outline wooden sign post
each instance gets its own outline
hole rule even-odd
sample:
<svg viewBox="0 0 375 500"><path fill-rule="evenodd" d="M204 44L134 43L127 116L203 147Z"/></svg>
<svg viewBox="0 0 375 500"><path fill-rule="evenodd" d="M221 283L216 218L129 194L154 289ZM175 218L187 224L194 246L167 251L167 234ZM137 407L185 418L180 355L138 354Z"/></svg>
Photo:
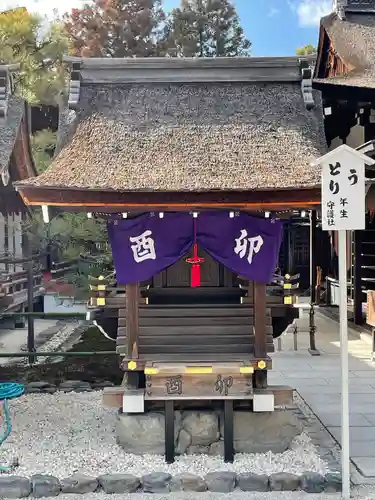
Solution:
<svg viewBox="0 0 375 500"><path fill-rule="evenodd" d="M341 380L341 421L342 499L350 500L350 466L349 423L349 401L348 346L347 303L347 231L360 230L365 229L366 196L365 177L365 164L371 165L375 163L372 159L346 145L342 145L312 163L322 167L322 201L321 205L322 217L322 229L328 231L338 231L339 251L340 323Z"/></svg>

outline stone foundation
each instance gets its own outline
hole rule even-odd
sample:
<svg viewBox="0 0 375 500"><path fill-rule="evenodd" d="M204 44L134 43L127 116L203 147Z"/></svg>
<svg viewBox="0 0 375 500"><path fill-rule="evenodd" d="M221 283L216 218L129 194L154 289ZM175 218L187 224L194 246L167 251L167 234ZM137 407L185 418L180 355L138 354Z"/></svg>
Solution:
<svg viewBox="0 0 375 500"><path fill-rule="evenodd" d="M271 413L261 414L245 411L234 411L234 448L236 453L265 453L270 451L274 453L283 453L290 447L292 440L302 432L302 425L291 410L277 410ZM176 454L198 454L223 455L224 446L223 415L220 411L175 411L175 448ZM165 421L163 412L151 412L143 414L127 414L120 412L117 418L116 436L118 444L123 447L126 452L136 454L165 454Z"/></svg>

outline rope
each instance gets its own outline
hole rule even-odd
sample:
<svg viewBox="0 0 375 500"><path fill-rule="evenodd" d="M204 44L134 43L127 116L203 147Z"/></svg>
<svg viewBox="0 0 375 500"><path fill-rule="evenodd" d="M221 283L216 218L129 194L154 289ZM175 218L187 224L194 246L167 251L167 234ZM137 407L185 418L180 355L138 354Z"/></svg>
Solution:
<svg viewBox="0 0 375 500"><path fill-rule="evenodd" d="M3 434L0 438L0 445L3 444L10 434L12 429L12 425L8 402L9 399L13 399L20 396L24 393L24 385L16 383L0 383L0 399L3 403L3 418L5 425L5 430ZM0 472L9 472L13 470L18 464L18 459L14 459L12 465L6 466L0 465Z"/></svg>

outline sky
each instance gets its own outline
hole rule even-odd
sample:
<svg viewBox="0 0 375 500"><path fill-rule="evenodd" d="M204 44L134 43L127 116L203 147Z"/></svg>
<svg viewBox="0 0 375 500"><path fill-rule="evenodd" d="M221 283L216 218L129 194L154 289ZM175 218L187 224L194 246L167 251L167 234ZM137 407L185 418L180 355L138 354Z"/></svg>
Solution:
<svg viewBox="0 0 375 500"><path fill-rule="evenodd" d="M246 35L252 41L252 56L283 56L294 55L296 48L310 43L317 46L319 19L332 11L332 0L233 0ZM0 0L0 11L9 8L20 6L26 7L29 11L52 17L54 8L60 15L74 7L79 7L88 2L81 0ZM164 7L166 11L178 6L180 0L164 0Z"/></svg>

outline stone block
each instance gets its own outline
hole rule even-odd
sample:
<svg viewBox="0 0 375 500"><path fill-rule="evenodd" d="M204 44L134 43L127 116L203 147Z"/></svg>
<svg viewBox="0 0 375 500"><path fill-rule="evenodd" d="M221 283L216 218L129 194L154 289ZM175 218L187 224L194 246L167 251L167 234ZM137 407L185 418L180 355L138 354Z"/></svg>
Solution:
<svg viewBox="0 0 375 500"><path fill-rule="evenodd" d="M30 382L26 384L25 389L29 390L30 389L43 389L49 387L55 387L54 385L49 383L50 382L42 381L33 381L35 382Z"/></svg>
<svg viewBox="0 0 375 500"><path fill-rule="evenodd" d="M172 477L171 475L163 472L153 472L142 477L141 481L143 488L144 492L149 493L166 493L170 491L170 484Z"/></svg>
<svg viewBox="0 0 375 500"><path fill-rule="evenodd" d="M61 480L61 489L63 493L78 493L80 494L91 493L97 490L99 484L97 478L90 476L78 473Z"/></svg>
<svg viewBox="0 0 375 500"><path fill-rule="evenodd" d="M47 387L43 389L39 392L41 392L49 394L53 394L57 392L57 388L55 387Z"/></svg>
<svg viewBox="0 0 375 500"><path fill-rule="evenodd" d="M265 492L269 491L269 479L267 475L261 475L250 473L244 473L237 476L237 482L238 486L242 491L255 492Z"/></svg>
<svg viewBox="0 0 375 500"><path fill-rule="evenodd" d="M60 391L69 392L90 392L92 391L91 384L88 382L76 380L68 380L61 383L58 388Z"/></svg>
<svg viewBox="0 0 375 500"><path fill-rule="evenodd" d="M224 441L222 440L218 441L217 441L210 445L208 452L209 455L216 456L224 456Z"/></svg>
<svg viewBox="0 0 375 500"><path fill-rule="evenodd" d="M110 494L116 494L133 493L137 491L141 484L138 478L130 474L106 474L99 477L98 481L105 493Z"/></svg>
<svg viewBox="0 0 375 500"><path fill-rule="evenodd" d="M234 445L236 453L266 453L270 451L274 453L283 453L289 448L293 440L296 436L300 435L303 430L301 423L291 410L277 410L273 412L264 414L247 411L234 411ZM220 421L221 435L224 436L224 423L222 417Z"/></svg>
<svg viewBox="0 0 375 500"><path fill-rule="evenodd" d="M91 383L91 387L94 389L103 389L107 387L113 387L114 385L115 384L111 381L99 381Z"/></svg>
<svg viewBox="0 0 375 500"><path fill-rule="evenodd" d="M274 453L282 453L289 449L294 438L299 435L303 430L301 422L291 410L277 410L271 413L255 413L246 410L234 412L234 448L237 453L266 453L270 451ZM192 411L175 412L175 448L177 454L196 454L223 455L223 439L224 435L222 415L215 411ZM150 412L142 414L129 414L118 412L116 427L117 443L128 453L141 454L156 454L165 455L165 418L163 412Z"/></svg>
<svg viewBox="0 0 375 500"><path fill-rule="evenodd" d="M36 474L31 477L32 494L34 498L52 497L60 495L61 488L60 481L55 477L50 475Z"/></svg>
<svg viewBox="0 0 375 500"><path fill-rule="evenodd" d="M308 493L320 493L324 491L325 481L324 477L319 474L315 472L306 472L300 476L300 486L302 490Z"/></svg>
<svg viewBox="0 0 375 500"><path fill-rule="evenodd" d="M342 481L341 474L339 473L327 473L325 477L325 481L324 490L328 493L342 492Z"/></svg>
<svg viewBox="0 0 375 500"><path fill-rule="evenodd" d="M191 444L191 436L185 429L181 429L178 436L178 440L176 448L176 454L177 454L181 455L186 453L188 449Z"/></svg>
<svg viewBox="0 0 375 500"><path fill-rule="evenodd" d="M152 412L144 414L127 414L120 412L117 417L116 429L117 443L124 448L127 453L142 454L165 454L165 418L163 413ZM175 430L176 442L180 429L180 414L175 411Z"/></svg>
<svg viewBox="0 0 375 500"><path fill-rule="evenodd" d="M186 491L203 492L207 490L207 485L204 480L200 477L194 474L186 473L182 473L175 476L171 479L170 486L170 492Z"/></svg>
<svg viewBox="0 0 375 500"><path fill-rule="evenodd" d="M83 385L78 387L74 389L72 390L77 393L92 392L93 390L90 385L89 383L86 387L86 384L84 387Z"/></svg>
<svg viewBox="0 0 375 500"><path fill-rule="evenodd" d="M26 386L24 391L26 395L27 394L34 394L41 393L45 391L44 389L35 388Z"/></svg>
<svg viewBox="0 0 375 500"><path fill-rule="evenodd" d="M213 492L217 492L228 493L233 492L236 486L236 474L232 472L226 471L216 472L210 473L205 476L205 481L209 490Z"/></svg>
<svg viewBox="0 0 375 500"><path fill-rule="evenodd" d="M23 477L19 476L5 476L0 478L0 498L6 498L13 499L24 498L29 496L31 492L31 484L28 478Z"/></svg>
<svg viewBox="0 0 375 500"><path fill-rule="evenodd" d="M218 415L214 412L196 411L198 412L186 412L183 414L182 427L191 435L191 445L204 446L210 445L219 439L219 422Z"/></svg>
<svg viewBox="0 0 375 500"><path fill-rule="evenodd" d="M269 480L270 487L271 491L295 491L299 489L300 485L300 480L299 476L290 473L280 472L282 473L277 473L270 475Z"/></svg>

